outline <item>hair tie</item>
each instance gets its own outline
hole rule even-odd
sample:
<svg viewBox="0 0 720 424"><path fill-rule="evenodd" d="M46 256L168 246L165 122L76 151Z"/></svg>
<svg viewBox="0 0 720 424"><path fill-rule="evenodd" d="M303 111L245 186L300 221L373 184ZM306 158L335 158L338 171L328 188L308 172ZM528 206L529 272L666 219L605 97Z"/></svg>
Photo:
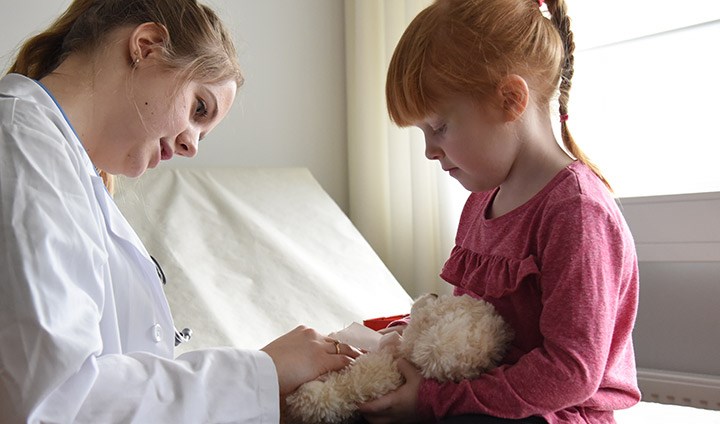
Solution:
<svg viewBox="0 0 720 424"><path fill-rule="evenodd" d="M562 123L566 122L569 118L569 116L568 114L564 114L560 116L560 122Z"/></svg>
<svg viewBox="0 0 720 424"><path fill-rule="evenodd" d="M542 7L544 5L545 1L546 0L538 0L539 7Z"/></svg>

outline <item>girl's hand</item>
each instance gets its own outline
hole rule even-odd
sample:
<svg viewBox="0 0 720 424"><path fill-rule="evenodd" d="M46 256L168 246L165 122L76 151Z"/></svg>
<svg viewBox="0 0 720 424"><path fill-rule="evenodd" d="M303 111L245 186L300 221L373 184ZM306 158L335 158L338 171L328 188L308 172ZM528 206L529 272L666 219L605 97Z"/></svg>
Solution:
<svg viewBox="0 0 720 424"><path fill-rule="evenodd" d="M352 363L353 359L362 354L356 348L321 335L314 330L304 326L300 326L280 337L261 349L271 357L275 365L278 377L281 396L288 395L297 389L301 384L315 379L328 372L341 369Z"/></svg>
<svg viewBox="0 0 720 424"><path fill-rule="evenodd" d="M396 332L402 335L405 329L406 327L407 329L407 324L399 324L397 325L396 325L379 330L377 331L381 334L387 334L392 332Z"/></svg>
<svg viewBox="0 0 720 424"><path fill-rule="evenodd" d="M370 424L399 423L417 423L430 421L429 417L423 417L419 416L417 411L418 393L422 378L418 369L414 367L411 363L402 358L398 360L398 368L400 372L405 378L406 382L396 390L372 401L359 405L359 411Z"/></svg>

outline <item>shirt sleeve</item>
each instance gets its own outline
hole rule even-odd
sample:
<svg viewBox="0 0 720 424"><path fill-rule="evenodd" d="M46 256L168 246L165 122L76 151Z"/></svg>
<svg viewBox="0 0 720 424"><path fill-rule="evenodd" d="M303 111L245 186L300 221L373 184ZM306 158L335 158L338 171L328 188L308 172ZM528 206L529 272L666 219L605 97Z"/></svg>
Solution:
<svg viewBox="0 0 720 424"><path fill-rule="evenodd" d="M438 417L450 415L480 413L506 418L520 418L536 415L544 415L576 405L591 405L609 366L608 359L629 346L636 308L636 291L628 288L633 281L632 275L636 272L634 248L626 226L602 204L581 195L553 207L539 232L541 271L540 283L543 306L539 324L543 342L541 346L524 355L514 364L501 366L473 380L443 384L428 379L422 383L419 395L421 412Z"/></svg>
<svg viewBox="0 0 720 424"><path fill-rule="evenodd" d="M108 355L99 357L95 363L98 370L94 385L99 389L90 391L84 401L75 422L82 423L123 423L127 422L168 423L232 422L247 423L279 423L279 390L275 368L270 357L262 351L244 350L229 348L215 348L187 352L175 359L168 359L140 352L123 355ZM54 402L63 402L60 393Z"/></svg>

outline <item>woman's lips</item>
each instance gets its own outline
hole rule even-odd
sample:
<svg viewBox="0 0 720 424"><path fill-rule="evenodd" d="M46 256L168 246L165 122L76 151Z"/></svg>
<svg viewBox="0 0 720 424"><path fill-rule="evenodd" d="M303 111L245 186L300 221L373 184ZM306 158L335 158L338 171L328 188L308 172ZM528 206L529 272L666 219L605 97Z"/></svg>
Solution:
<svg viewBox="0 0 720 424"><path fill-rule="evenodd" d="M161 140L160 143L161 148L161 152L160 156L161 160L168 160L172 158L174 154L170 146L165 140Z"/></svg>

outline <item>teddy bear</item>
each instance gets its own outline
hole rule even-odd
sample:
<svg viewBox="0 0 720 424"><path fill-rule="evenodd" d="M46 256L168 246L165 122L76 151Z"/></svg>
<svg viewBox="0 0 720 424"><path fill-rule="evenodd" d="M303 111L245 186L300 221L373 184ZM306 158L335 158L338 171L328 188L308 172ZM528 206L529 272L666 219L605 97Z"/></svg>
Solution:
<svg viewBox="0 0 720 424"><path fill-rule="evenodd" d="M411 318L401 337L396 331L380 336L377 348L360 356L351 365L340 371L328 373L319 379L304 384L286 398L285 411L285 424L333 424L354 422L358 418L357 405L378 398L394 390L405 382L396 365L397 358L403 357L415 365L424 377L442 382L471 379L495 367L502 358L513 337L513 332L489 302L466 295L459 296L426 294L416 299L411 308Z"/></svg>

